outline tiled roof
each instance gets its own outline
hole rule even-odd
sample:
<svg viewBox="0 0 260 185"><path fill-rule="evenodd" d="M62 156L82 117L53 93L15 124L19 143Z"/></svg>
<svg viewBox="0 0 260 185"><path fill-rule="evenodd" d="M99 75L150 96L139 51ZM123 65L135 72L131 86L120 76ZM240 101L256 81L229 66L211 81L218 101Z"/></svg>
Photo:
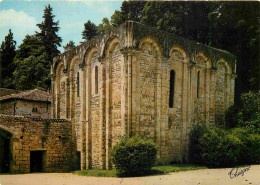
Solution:
<svg viewBox="0 0 260 185"><path fill-rule="evenodd" d="M22 91L11 89L4 88L0 88L0 97L5 96L12 94L16 94L22 92Z"/></svg>
<svg viewBox="0 0 260 185"><path fill-rule="evenodd" d="M26 100L33 101L50 102L51 102L51 96L48 92L42 91L38 89L33 89L35 90L31 90L23 92L22 92L15 94L8 95L6 96L0 97L0 101L4 101L12 99Z"/></svg>

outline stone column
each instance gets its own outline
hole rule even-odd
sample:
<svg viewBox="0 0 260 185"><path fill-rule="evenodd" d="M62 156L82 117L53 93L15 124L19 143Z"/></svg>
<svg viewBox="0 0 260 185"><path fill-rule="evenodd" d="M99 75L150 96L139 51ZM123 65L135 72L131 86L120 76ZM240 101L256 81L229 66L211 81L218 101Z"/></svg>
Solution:
<svg viewBox="0 0 260 185"><path fill-rule="evenodd" d="M128 102L128 69L127 64L128 58L128 54L127 50L124 50L120 53L124 56L123 57L121 65L121 75L122 79L121 84L121 110L122 128L122 135L128 135L128 108L127 110Z"/></svg>
<svg viewBox="0 0 260 185"><path fill-rule="evenodd" d="M86 78L86 70L83 65L80 65L81 73L80 83L83 85L80 85L81 89L80 88L81 93L80 91L81 111L81 118L80 116L81 124L81 170L85 170L86 168L86 82L85 84Z"/></svg>
<svg viewBox="0 0 260 185"><path fill-rule="evenodd" d="M131 136L135 135L138 131L137 118L136 120L137 108L136 110L138 98L137 85L137 70L138 55L138 51L133 49L127 49L122 53L124 54L123 71L123 79L124 77L123 86L125 87L122 91L124 103L126 105L120 110L124 109L124 116L123 120L124 120L123 128L124 130L122 134L125 135Z"/></svg>
<svg viewBox="0 0 260 185"><path fill-rule="evenodd" d="M130 50L128 53L127 64L127 68L128 68L127 72L128 72L127 76L128 82L127 80L128 88L127 86L128 94L127 92L128 96L127 95L128 103L128 117L127 121L128 125L128 136L131 137L133 133L132 132L132 128L133 130L132 125L133 127L132 122L132 65L133 59L134 57L132 52Z"/></svg>
<svg viewBox="0 0 260 185"><path fill-rule="evenodd" d="M51 75L51 80L52 96L52 102L51 107L52 111L51 114L51 118L56 118L56 87L55 89L56 85L56 78L54 74Z"/></svg>
<svg viewBox="0 0 260 185"><path fill-rule="evenodd" d="M189 85L189 69L188 62L186 61L183 62L182 73L182 114L183 132L184 140L186 137L187 129L187 125L188 107Z"/></svg>
<svg viewBox="0 0 260 185"><path fill-rule="evenodd" d="M87 80L86 89L86 169L91 169L92 167L92 131L91 114L91 72L91 68L90 64L87 64L86 67L87 72L86 70L87 75L86 80Z"/></svg>
<svg viewBox="0 0 260 185"><path fill-rule="evenodd" d="M160 133L158 133L159 137L160 137L158 141L160 145L160 155L159 153L161 160L162 163L166 163L168 160L168 154L167 150L168 150L167 146L169 146L168 132L169 116L169 78L170 70L169 63L169 58L163 57L162 56L160 65L158 65L158 68L160 68L160 72L158 78L158 88L157 92L159 97L161 98L159 100L160 108L158 104L157 109L159 108L159 110L156 114L161 114L156 118L158 118L157 122L157 126L161 128L159 128Z"/></svg>
<svg viewBox="0 0 260 185"><path fill-rule="evenodd" d="M195 83L194 81L196 78L196 72L195 68L196 62L195 64L192 60L189 64L190 75L188 76L190 77L189 80L190 81L189 84L190 85L189 90L189 98L190 96L189 101L190 99L189 104L190 109L189 112L189 121L192 125L194 120L194 118L193 120L194 116L194 91L196 92L195 86L196 87L194 84Z"/></svg>
<svg viewBox="0 0 260 185"><path fill-rule="evenodd" d="M65 114L67 115L65 115L67 119L69 118L70 100L70 85L69 74L66 74L65 81Z"/></svg>
<svg viewBox="0 0 260 185"><path fill-rule="evenodd" d="M112 145L111 130L111 112L110 107L111 101L110 97L111 93L111 60L112 60L110 56L112 55L110 53L109 56L106 60L106 85L105 83L106 89L105 96L106 104L105 108L106 122L106 158L106 169L111 169L111 162L109 157L109 153L111 149Z"/></svg>
<svg viewBox="0 0 260 185"><path fill-rule="evenodd" d="M206 89L205 94L205 119L207 127L209 125L209 121L210 107L210 87L211 83L210 78L210 70L208 67L206 70L205 86Z"/></svg>
<svg viewBox="0 0 260 185"><path fill-rule="evenodd" d="M230 101L231 87L231 76L230 74L226 74L225 77L226 82L226 86L225 93L226 97L225 100L226 98L225 105L226 105L225 108L225 112L230 106Z"/></svg>
<svg viewBox="0 0 260 185"><path fill-rule="evenodd" d="M100 91L100 135L100 155L99 157L100 161L100 165L102 169L105 169L106 164L105 161L106 157L105 153L106 151L105 146L106 142L105 138L106 134L106 63L105 59L100 59L101 64L100 67L101 78L100 80L99 87L98 87Z"/></svg>
<svg viewBox="0 0 260 185"><path fill-rule="evenodd" d="M72 119L73 117L73 110L74 102L73 98L75 94L74 89L74 79L73 74L74 76L74 70L71 69L70 72L70 102L69 113L70 111L69 115L69 119Z"/></svg>
<svg viewBox="0 0 260 185"><path fill-rule="evenodd" d="M238 76L234 73L233 73L230 78L230 106L234 104L235 90L235 80L237 77Z"/></svg>
<svg viewBox="0 0 260 185"><path fill-rule="evenodd" d="M211 81L210 86L210 102L208 103L210 103L209 107L210 105L209 112L210 110L209 116L210 118L209 125L212 126L215 124L215 102L216 94L215 90L216 86L216 79L215 79L217 68L213 67L212 68L210 72L210 83Z"/></svg>

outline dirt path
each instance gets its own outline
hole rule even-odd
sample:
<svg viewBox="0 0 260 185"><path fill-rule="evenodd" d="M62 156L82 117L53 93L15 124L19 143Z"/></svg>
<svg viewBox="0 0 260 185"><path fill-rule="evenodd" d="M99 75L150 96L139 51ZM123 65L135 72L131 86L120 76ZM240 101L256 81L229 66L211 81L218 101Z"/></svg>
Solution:
<svg viewBox="0 0 260 185"><path fill-rule="evenodd" d="M245 169L244 176L240 175L231 179L228 173L232 170L231 168L219 169L211 169L191 171L184 172L172 173L168 175L163 175L142 177L128 178L117 178L95 177L78 176L70 173L51 173L31 174L9 175L0 175L0 184L3 185L104 185L168 185L246 185L250 184L255 185L260 185L260 165L252 165L246 172L246 168L239 168L237 173L243 169ZM235 169L232 173L234 175L235 173Z"/></svg>

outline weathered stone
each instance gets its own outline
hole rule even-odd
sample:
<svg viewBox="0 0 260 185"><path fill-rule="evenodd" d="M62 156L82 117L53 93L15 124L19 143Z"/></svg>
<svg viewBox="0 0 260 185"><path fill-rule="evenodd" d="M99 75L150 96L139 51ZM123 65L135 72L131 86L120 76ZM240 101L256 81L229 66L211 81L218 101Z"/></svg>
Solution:
<svg viewBox="0 0 260 185"><path fill-rule="evenodd" d="M52 69L52 86L53 100L52 111L54 118L70 118L73 126L72 137L76 141L77 151L81 151L81 169L90 168L112 168L109 156L109 152L122 135L132 136L137 134L151 139L157 144L159 151L157 159L158 163L181 162L187 159L188 136L191 128L196 123L212 126L216 122L219 126L224 124L224 114L226 109L234 103L234 81L232 77L235 72L236 58L232 54L178 37L162 31L132 22L127 22L103 36L98 36L83 44L54 58ZM174 72L174 79L170 85L170 77ZM169 103L171 95L173 102ZM171 91L170 86L175 86Z"/></svg>

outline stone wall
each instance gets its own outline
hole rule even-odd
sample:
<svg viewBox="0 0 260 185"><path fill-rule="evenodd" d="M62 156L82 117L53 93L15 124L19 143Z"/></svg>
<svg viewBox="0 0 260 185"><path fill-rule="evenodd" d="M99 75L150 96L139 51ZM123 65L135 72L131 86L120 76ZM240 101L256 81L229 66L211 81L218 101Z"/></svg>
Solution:
<svg viewBox="0 0 260 185"><path fill-rule="evenodd" d="M41 118L45 119L49 119L51 116L51 104L46 102L40 102L21 100L11 100L7 101L4 101L0 102L0 112L1 114L14 115L19 115L29 117ZM36 109L37 107L37 111Z"/></svg>
<svg viewBox="0 0 260 185"><path fill-rule="evenodd" d="M63 120L57 120L37 119L25 118L16 116L12 116L0 115L0 129L8 132L12 134L11 143L11 150L12 156L11 167L11 171L15 173L30 173L30 151L45 151L44 172L61 172L70 171L74 155L73 150L74 145L71 139L71 122Z"/></svg>
<svg viewBox="0 0 260 185"><path fill-rule="evenodd" d="M146 26L131 22L127 22L116 29L102 36L98 36L83 44L55 58L52 67L52 90L54 99L53 110L54 117L58 118L67 111L67 115L76 115L67 118L72 120L72 124L77 130L75 135L77 142L82 144L80 149L82 154L81 169L92 168L112 168L109 156L111 149L121 136L132 136L137 134L153 140L156 144L159 150L157 158L157 163L181 162L187 161L188 151L189 132L194 124L204 124L211 126L218 122L223 123L224 119L218 121L218 117L224 117L225 110L233 104L235 81L235 57L231 54L190 41ZM76 86L71 82L64 86L59 83L76 74L70 69L75 65L75 72L79 71L81 82L79 100L75 91L67 89ZM173 106L170 108L170 86L174 86ZM174 84L170 83L171 70L175 73ZM72 98L67 98L69 91Z"/></svg>

